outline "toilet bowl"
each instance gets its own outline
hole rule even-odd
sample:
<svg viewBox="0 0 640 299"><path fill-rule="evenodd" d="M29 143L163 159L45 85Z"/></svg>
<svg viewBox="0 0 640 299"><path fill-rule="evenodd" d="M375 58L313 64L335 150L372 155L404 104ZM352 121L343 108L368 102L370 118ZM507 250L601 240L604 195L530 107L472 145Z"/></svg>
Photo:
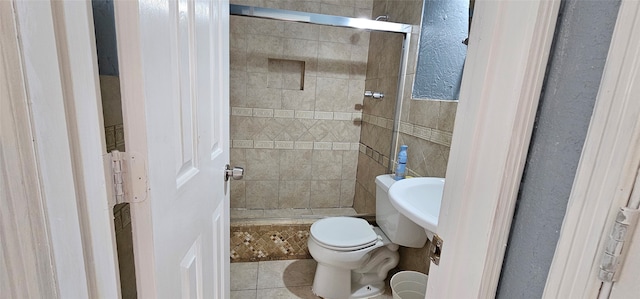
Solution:
<svg viewBox="0 0 640 299"><path fill-rule="evenodd" d="M318 263L312 289L316 295L326 298L367 298L384 293L384 281L388 271L399 263L398 245L392 243L379 228L372 227L364 219L349 217L332 217L320 220L314 223L311 228L311 236L308 242L309 252Z"/></svg>
<svg viewBox="0 0 640 299"><path fill-rule="evenodd" d="M390 186L395 182L390 175L381 175L376 178L376 219L380 227L374 227L363 219L352 217L330 217L319 220L312 224L308 244L310 254L318 262L312 289L315 294L326 299L344 299L369 298L383 293L385 289L384 281L388 272L399 263L398 245L420 248L426 243L426 236L423 229L398 212L390 203L387 192Z"/></svg>

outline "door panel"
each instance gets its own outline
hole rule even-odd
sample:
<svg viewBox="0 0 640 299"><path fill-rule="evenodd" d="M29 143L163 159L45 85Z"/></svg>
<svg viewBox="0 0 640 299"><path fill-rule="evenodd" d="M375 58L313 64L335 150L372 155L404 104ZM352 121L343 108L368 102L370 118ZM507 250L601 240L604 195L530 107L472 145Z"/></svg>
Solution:
<svg viewBox="0 0 640 299"><path fill-rule="evenodd" d="M126 1L115 2L118 45L127 149L146 162L148 177L148 198L131 205L139 298L228 298L228 254L229 250L228 189L224 179L224 167L228 161L228 2L215 0L194 0L160 1L141 0L136 2Z"/></svg>

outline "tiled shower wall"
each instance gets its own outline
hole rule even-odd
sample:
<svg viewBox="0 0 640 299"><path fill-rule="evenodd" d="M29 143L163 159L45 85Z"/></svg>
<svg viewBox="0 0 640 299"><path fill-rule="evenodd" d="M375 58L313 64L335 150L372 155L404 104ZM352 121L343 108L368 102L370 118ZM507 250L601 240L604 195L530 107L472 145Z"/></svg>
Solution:
<svg viewBox="0 0 640 299"><path fill-rule="evenodd" d="M405 144L409 145L407 166L409 175L418 176L431 176L444 177L446 172L457 102L443 101L436 99L412 99L411 94L415 73L423 0L375 0L372 15L388 15L391 21L415 25L411 36L407 70L403 92L398 144ZM393 126L396 82L398 65L393 62L399 61L401 39L387 33L373 32L370 38L369 62L366 81L366 90L385 92L385 97L382 101L368 98L364 100L362 143L366 145L359 155L359 159L354 207L358 213L375 211L375 176L387 172L387 166L395 161L395 151L389 161L389 143ZM422 248L411 248L401 247L399 268L403 270L412 270L428 273L429 260L428 255L427 244Z"/></svg>
<svg viewBox="0 0 640 299"><path fill-rule="evenodd" d="M411 92L415 74L423 0L375 0L373 8L372 16L388 15L391 22L414 24L411 36L407 71L403 89L399 143L408 145L408 174L415 176L430 176L445 177L457 102L443 101L436 99L412 99ZM396 101L396 90L401 51L402 38L399 34L371 32L366 82L366 90L383 92L386 96L381 100L369 98L364 99L363 123L361 137L362 144L358 159L358 168L354 206L358 213L370 213L375 211L375 177L380 174L387 173L387 166L395 160L395 152L390 154L390 145Z"/></svg>
<svg viewBox="0 0 640 299"><path fill-rule="evenodd" d="M231 163L245 167L245 179L231 182L231 208L263 209L282 208L320 208L353 206L362 114L361 107L363 99L370 32L366 31L254 18L231 16L231 54ZM371 17L371 1L269 1L265 3L248 3L238 1L234 3L324 13Z"/></svg>

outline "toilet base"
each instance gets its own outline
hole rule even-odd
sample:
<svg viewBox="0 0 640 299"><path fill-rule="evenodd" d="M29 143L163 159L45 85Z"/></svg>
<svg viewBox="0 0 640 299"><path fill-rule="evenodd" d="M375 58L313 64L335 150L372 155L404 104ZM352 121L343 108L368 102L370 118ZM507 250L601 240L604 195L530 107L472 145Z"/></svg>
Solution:
<svg viewBox="0 0 640 299"><path fill-rule="evenodd" d="M384 293L385 289L385 285L384 281L380 282L377 282L365 285L352 285L352 293L349 299L358 299L374 297Z"/></svg>
<svg viewBox="0 0 640 299"><path fill-rule="evenodd" d="M371 282L364 285L358 283L352 280L351 270L334 267L318 263L312 288L314 294L326 299L360 299L373 297L384 293L385 289L385 285L384 281Z"/></svg>

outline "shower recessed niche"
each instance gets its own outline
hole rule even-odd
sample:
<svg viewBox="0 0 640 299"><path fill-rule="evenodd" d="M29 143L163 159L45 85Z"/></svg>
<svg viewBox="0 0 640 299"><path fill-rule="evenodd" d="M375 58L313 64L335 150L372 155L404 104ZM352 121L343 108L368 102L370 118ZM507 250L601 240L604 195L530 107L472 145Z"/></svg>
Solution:
<svg viewBox="0 0 640 299"><path fill-rule="evenodd" d="M268 88L291 90L304 90L304 84L305 62L303 61L282 59L268 58Z"/></svg>

